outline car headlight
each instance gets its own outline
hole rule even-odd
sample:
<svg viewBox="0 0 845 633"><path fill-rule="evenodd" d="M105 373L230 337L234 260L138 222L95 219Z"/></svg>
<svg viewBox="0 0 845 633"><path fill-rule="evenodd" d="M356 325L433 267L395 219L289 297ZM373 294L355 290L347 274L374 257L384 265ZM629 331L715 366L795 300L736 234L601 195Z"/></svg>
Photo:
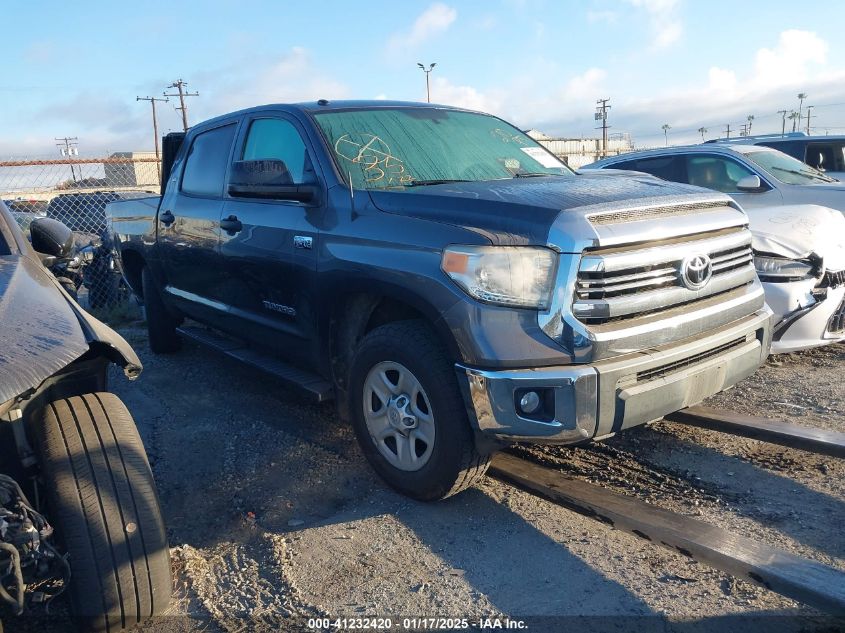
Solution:
<svg viewBox="0 0 845 633"><path fill-rule="evenodd" d="M541 247L465 246L452 246L443 251L441 269L468 294L480 301L507 306L548 309L557 265L557 253L550 249Z"/></svg>
<svg viewBox="0 0 845 633"><path fill-rule="evenodd" d="M755 255L754 260L755 268L761 281L782 282L807 278L813 275L815 267L811 262L802 260L796 260L778 257Z"/></svg>

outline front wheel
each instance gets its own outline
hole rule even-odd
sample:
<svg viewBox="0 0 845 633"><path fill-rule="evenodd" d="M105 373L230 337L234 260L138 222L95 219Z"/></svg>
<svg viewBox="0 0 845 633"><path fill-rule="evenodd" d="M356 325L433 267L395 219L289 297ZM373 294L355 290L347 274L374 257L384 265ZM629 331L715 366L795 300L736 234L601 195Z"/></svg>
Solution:
<svg viewBox="0 0 845 633"><path fill-rule="evenodd" d="M491 455L477 451L452 363L448 359L442 346L426 323L419 321L403 321L380 326L366 335L355 354L350 373L351 415L357 438L367 459L379 475L391 486L406 495L421 500L437 500L453 495L471 486L483 476L489 464Z"/></svg>
<svg viewBox="0 0 845 633"><path fill-rule="evenodd" d="M143 445L131 416L121 401L111 393L93 393L54 401L46 406L34 424L42 467L41 478L48 495L50 516L55 524L57 537L67 552L71 569L69 592L72 611L84 629L110 632L125 629L165 610L171 597L170 559L165 530L154 483Z"/></svg>

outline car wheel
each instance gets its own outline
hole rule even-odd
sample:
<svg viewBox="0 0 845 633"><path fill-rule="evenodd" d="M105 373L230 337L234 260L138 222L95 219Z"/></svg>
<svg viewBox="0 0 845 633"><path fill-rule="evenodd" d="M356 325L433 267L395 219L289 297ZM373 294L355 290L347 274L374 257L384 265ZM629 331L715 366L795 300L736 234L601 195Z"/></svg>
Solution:
<svg viewBox="0 0 845 633"><path fill-rule="evenodd" d="M72 611L83 629L99 631L122 630L164 611L169 603L172 589L169 550L154 482L143 445L131 416L122 402L112 393L94 393L57 400L47 405L35 421L35 432L42 465L41 478L48 497L49 517L55 526L57 541L68 552L72 575L68 590Z"/></svg>
<svg viewBox="0 0 845 633"><path fill-rule="evenodd" d="M477 450L452 363L430 327L422 321L402 321L381 326L366 334L355 354L350 369L350 411L357 438L366 457L378 474L391 486L406 495L421 500L437 500L453 495L473 485L486 473L491 455Z"/></svg>
<svg viewBox="0 0 845 633"><path fill-rule="evenodd" d="M157 354L176 352L181 346L181 341L176 330L179 324L179 320L173 317L167 310L163 302L159 291L148 268L144 267L142 271L142 288L150 349Z"/></svg>

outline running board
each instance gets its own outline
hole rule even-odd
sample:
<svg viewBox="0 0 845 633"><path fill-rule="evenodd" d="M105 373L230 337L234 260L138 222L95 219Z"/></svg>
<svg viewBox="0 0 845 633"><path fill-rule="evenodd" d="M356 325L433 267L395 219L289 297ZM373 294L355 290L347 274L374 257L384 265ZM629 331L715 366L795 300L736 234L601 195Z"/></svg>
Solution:
<svg viewBox="0 0 845 633"><path fill-rule="evenodd" d="M693 406L665 416L666 420L677 423L704 428L729 434L736 435L815 453L841 458L845 457L845 433L830 430L818 429L792 424L778 420L740 414L722 410L699 406Z"/></svg>
<svg viewBox="0 0 845 633"><path fill-rule="evenodd" d="M297 368L280 360L273 356L261 352L236 339L206 328L194 326L184 326L176 329L183 336L189 338L205 346L267 373L294 387L298 388L317 402L324 402L334 398L334 390L331 383L315 373Z"/></svg>

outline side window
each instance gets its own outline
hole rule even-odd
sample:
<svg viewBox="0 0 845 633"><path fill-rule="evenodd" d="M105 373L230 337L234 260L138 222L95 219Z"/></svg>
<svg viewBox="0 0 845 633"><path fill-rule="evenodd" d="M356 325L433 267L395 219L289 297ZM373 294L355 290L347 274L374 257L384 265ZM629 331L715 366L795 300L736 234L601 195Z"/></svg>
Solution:
<svg viewBox="0 0 845 633"><path fill-rule="evenodd" d="M754 175L752 171L733 160L719 156L711 155L695 155L687 157L687 171L689 184L707 188L726 193L738 193L737 184L744 177Z"/></svg>
<svg viewBox="0 0 845 633"><path fill-rule="evenodd" d="M680 160L675 156L659 156L661 157L644 158L617 163L612 168L633 170L647 173L666 180L676 182L683 182L683 175L679 167Z"/></svg>
<svg viewBox="0 0 845 633"><path fill-rule="evenodd" d="M284 119L268 118L253 120L248 132L242 157L243 160L276 159L283 161L287 168L293 184L311 183L315 181L314 172L305 145L299 133L292 123Z"/></svg>
<svg viewBox="0 0 845 633"><path fill-rule="evenodd" d="M234 138L236 124L232 124L216 128L200 134L195 137L186 158L186 163L182 177L181 191L193 195L211 197L217 197L221 196L232 143Z"/></svg>
<svg viewBox="0 0 845 633"><path fill-rule="evenodd" d="M842 171L842 165L843 155L841 146L837 148L833 143L812 143L807 146L805 162L812 167L825 171Z"/></svg>

